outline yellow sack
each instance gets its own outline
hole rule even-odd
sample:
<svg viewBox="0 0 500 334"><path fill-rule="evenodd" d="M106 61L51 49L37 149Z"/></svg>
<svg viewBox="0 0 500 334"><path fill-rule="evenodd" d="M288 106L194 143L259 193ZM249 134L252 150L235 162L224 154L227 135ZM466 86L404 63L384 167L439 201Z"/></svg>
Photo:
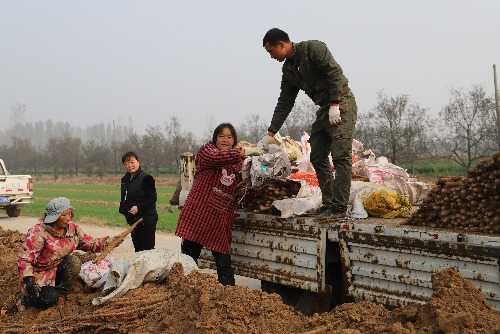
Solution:
<svg viewBox="0 0 500 334"><path fill-rule="evenodd" d="M302 160L303 156L302 152L301 143L287 136L287 137L282 138L281 144L283 149L285 150L288 156L290 161L298 161Z"/></svg>
<svg viewBox="0 0 500 334"><path fill-rule="evenodd" d="M368 196L363 202L364 207L370 216L386 218L408 217L410 216L412 207L407 197L404 196L399 193L383 187L382 189L375 191Z"/></svg>

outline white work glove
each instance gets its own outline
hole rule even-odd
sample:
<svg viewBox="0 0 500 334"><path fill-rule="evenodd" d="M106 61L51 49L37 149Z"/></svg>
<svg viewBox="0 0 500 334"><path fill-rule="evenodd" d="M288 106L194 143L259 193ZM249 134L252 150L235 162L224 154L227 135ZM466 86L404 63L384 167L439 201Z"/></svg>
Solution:
<svg viewBox="0 0 500 334"><path fill-rule="evenodd" d="M275 139L271 136L272 135L266 134L263 138L262 140L265 145L268 145L272 143L275 143Z"/></svg>
<svg viewBox="0 0 500 334"><path fill-rule="evenodd" d="M274 138L271 135L267 134L262 138L261 143L262 141L262 147L266 150L268 150L270 144L275 144L276 142Z"/></svg>
<svg viewBox="0 0 500 334"><path fill-rule="evenodd" d="M340 124L341 120L340 112L340 108L338 104L332 104L329 109L329 113L328 113L330 125L336 125Z"/></svg>

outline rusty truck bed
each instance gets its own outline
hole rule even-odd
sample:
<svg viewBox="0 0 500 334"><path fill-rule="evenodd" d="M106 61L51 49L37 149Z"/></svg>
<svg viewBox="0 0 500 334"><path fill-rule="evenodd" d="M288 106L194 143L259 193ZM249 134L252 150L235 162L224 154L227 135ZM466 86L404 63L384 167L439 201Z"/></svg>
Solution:
<svg viewBox="0 0 500 334"><path fill-rule="evenodd" d="M233 265L237 274L315 292L323 292L326 287L325 277L327 244L340 248L349 294L357 300L370 300L392 305L399 305L411 303L421 303L429 299L432 293L431 274L449 266L457 268L464 277L469 279L485 293L489 304L500 310L500 237L456 232L442 229L405 225L405 219L375 219L334 221L311 216L285 218L269 215L240 212L233 226L233 240L231 250ZM210 253L204 251L200 260L200 267L214 267Z"/></svg>

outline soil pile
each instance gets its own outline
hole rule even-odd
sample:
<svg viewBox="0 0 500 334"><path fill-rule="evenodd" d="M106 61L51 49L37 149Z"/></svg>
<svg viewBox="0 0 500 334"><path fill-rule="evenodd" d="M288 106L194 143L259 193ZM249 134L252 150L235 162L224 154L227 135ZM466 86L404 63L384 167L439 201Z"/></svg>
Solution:
<svg viewBox="0 0 500 334"><path fill-rule="evenodd" d="M98 307L91 306L91 296L82 299L82 294L71 294L64 305L36 313L30 310L0 318L4 322L3 331L10 332L47 333L51 332L70 333L238 333L294 333L303 331L306 317L283 303L278 295L240 287L222 287L213 276L196 272L184 277L182 273L182 268L174 267L167 282L161 285L147 284L143 287L130 291L126 296L114 299L108 304Z"/></svg>
<svg viewBox="0 0 500 334"><path fill-rule="evenodd" d="M331 312L307 317L284 304L278 295L241 287L223 287L213 276L197 272L184 277L181 266L174 266L164 284L147 284L99 307L92 306L91 301L98 291L85 291L80 282L69 295L64 304L41 311L30 308L20 312L10 308L0 315L0 333L222 333L335 333L339 334L380 333L406 334L417 333L500 333L500 313L492 310L486 303L480 292L470 282L463 280L455 269L449 269L433 275L434 296L427 304L403 307L390 311L381 305L365 302L341 305ZM14 232L5 232L0 229L0 271L2 279L0 292L3 300L12 299L17 294L18 288L15 248L22 242L22 236Z"/></svg>
<svg viewBox="0 0 500 334"><path fill-rule="evenodd" d="M0 313L2 314L8 312L15 305L16 295L19 289L19 283L17 265L17 260L18 252L24 240L24 235L17 232L0 229Z"/></svg>
<svg viewBox="0 0 500 334"><path fill-rule="evenodd" d="M491 309L486 303L484 295L468 281L464 280L455 269L449 268L433 275L432 280L434 292L432 299L426 305L413 305L397 308L391 311L378 304L366 303L344 304L329 313L314 316L308 319L308 326L312 327L316 326L317 333L382 333L403 334L440 333L459 334L500 333L500 313ZM343 331L347 329L352 330L351 332Z"/></svg>
<svg viewBox="0 0 500 334"><path fill-rule="evenodd" d="M500 190L500 152L489 158L481 160L475 168L469 172L467 177L444 177L439 179L436 186L429 194L418 211L409 219L408 224L424 226L448 228L470 232L478 232L492 234L500 234Z"/></svg>
<svg viewBox="0 0 500 334"><path fill-rule="evenodd" d="M436 333L500 333L500 313L493 310L486 304L484 296L481 293L472 283L462 278L455 269L450 268L433 275L432 280L434 292L433 296L430 302L419 309L416 313L416 326L420 329Z"/></svg>

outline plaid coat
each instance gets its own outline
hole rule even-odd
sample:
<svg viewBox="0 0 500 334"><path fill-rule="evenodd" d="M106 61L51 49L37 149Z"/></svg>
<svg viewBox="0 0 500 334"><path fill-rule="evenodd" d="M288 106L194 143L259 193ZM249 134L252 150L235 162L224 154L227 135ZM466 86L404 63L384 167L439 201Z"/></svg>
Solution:
<svg viewBox="0 0 500 334"><path fill-rule="evenodd" d="M63 261L64 257L77 249L87 251L100 252L105 246L109 237L99 238L93 238L83 232L79 226L71 222L67 225L67 229L65 235L59 235L50 225L39 222L29 229L17 262L20 279L21 289L24 290L23 278L32 275L39 286L55 286L57 267Z"/></svg>
<svg viewBox="0 0 500 334"><path fill-rule="evenodd" d="M212 144L207 144L201 147L195 158L196 170L193 184L179 218L176 231L176 235L184 239L196 242L208 249L221 253L228 254L230 251L232 223L235 217L235 206L234 193L238 184L241 179L239 174L242 164L242 159L238 151L234 149L222 151Z"/></svg>

